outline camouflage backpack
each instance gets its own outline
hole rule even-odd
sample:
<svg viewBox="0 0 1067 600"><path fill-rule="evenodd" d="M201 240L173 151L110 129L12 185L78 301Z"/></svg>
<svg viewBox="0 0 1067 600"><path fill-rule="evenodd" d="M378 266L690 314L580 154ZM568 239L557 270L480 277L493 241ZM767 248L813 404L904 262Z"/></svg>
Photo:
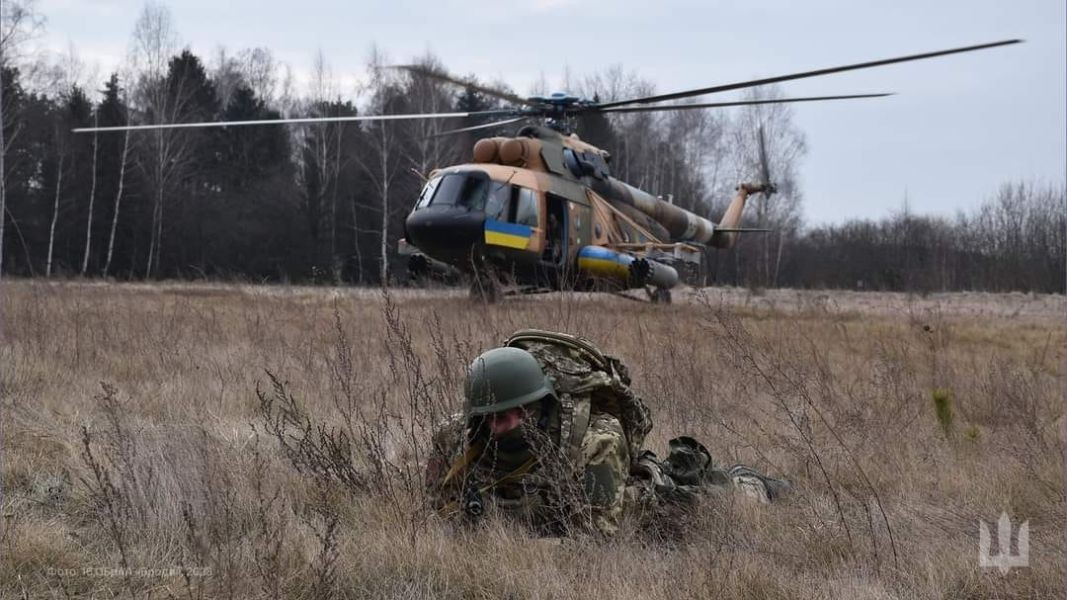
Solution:
<svg viewBox="0 0 1067 600"><path fill-rule="evenodd" d="M620 420L627 443L632 465L636 462L647 434L653 426L651 415L645 404L629 386L631 382L627 368L619 359L601 352L592 342L574 335L534 329L522 329L513 334L505 341L504 346L520 348L533 355L552 382L560 405L560 449L572 463L577 460L581 444L587 429L591 414L608 413Z"/></svg>

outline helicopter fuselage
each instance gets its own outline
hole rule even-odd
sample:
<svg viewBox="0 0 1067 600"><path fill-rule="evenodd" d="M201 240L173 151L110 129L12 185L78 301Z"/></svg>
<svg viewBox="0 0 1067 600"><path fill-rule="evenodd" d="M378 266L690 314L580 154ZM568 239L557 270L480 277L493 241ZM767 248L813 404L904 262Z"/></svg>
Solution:
<svg viewBox="0 0 1067 600"><path fill-rule="evenodd" d="M566 289L651 287L666 290L678 283L678 272L668 263L685 262L700 264L700 245L721 242L713 223L611 177L607 170L608 154L576 138L541 128L528 128L525 137L481 139L475 147L474 162L433 171L405 225L406 237L402 244L412 255L411 266L435 266L512 282L524 286Z"/></svg>

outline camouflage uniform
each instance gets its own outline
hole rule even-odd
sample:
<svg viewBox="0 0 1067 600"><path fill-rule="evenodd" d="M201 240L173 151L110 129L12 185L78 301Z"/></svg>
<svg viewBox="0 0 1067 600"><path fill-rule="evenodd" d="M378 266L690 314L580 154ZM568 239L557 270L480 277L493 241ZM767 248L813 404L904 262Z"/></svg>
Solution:
<svg viewBox="0 0 1067 600"><path fill-rule="evenodd" d="M651 414L641 399L630 389L627 371L618 360L598 353L594 358L580 348L571 348L534 338L515 338L508 342L534 356L553 384L556 396L525 406L527 414L520 427L497 438L490 436L478 420L457 414L436 431L427 477L432 506L445 516L480 516L484 511L522 520L534 530L546 534L562 534L576 527L609 535L616 533L624 513L654 514L656 505L691 501L705 493L737 487L766 501L771 498L770 480L740 465L725 471L712 468L710 453L696 441L686 437L671 440L669 457L662 461L641 446L652 425Z"/></svg>
<svg viewBox="0 0 1067 600"><path fill-rule="evenodd" d="M630 457L621 423L612 415L601 413L591 416L577 452L578 460L572 465L559 450L559 415L556 411L549 417L546 432L526 425L502 440L474 442L483 447L459 478L442 486L448 464L461 456L460 446L447 440L462 440L466 430L462 416L455 417L435 435L435 459L431 460L428 481L433 507L447 515L497 513L522 520L535 530L548 534L563 533L576 526L610 534L615 532L627 497L626 487L630 466ZM536 455L538 464L526 472L514 473ZM540 416L539 409L526 420L536 423Z"/></svg>

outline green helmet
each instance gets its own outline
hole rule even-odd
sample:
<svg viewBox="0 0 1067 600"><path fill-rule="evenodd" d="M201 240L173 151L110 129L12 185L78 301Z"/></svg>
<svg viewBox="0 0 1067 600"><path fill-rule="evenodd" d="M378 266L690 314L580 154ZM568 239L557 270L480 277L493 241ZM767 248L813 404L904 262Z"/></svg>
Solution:
<svg viewBox="0 0 1067 600"><path fill-rule="evenodd" d="M467 416L479 416L506 410L533 402L555 393L550 381L545 375L540 365L532 355L524 350L511 347L502 347L488 350L475 359L468 370L465 387Z"/></svg>

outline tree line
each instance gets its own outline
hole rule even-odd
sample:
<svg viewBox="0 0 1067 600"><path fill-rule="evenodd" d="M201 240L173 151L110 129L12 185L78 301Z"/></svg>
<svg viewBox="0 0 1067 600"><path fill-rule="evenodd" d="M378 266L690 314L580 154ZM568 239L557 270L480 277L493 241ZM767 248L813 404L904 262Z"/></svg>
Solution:
<svg viewBox="0 0 1067 600"><path fill-rule="evenodd" d="M210 278L292 282L375 284L404 281L404 259L396 253L405 217L430 170L469 159L474 134L437 135L479 121L415 120L73 134L76 127L425 112L465 112L501 108L498 100L477 90L383 67L391 61L372 50L360 87L346 89L320 52L308 80L298 85L291 71L263 47L203 57L182 46L165 5L146 4L131 35L129 58L121 69L102 78L85 70L74 54L51 62L27 49L44 22L30 1L7 2L0 26L0 88L3 122L0 132L0 275L105 277L126 280ZM797 171L807 147L787 105L765 105L720 112L698 110L585 117L575 124L580 137L613 153L613 175L714 220L720 216L737 182L759 178L758 130L763 129L779 195L753 198L746 226L773 228L772 234L745 237L733 251L710 253L707 280L734 285L934 290L973 289L1063 291L1065 211L1063 186L1008 185L974 213L949 219L900 214L881 220L805 228ZM565 77L558 87L585 97L606 101L651 94L653 86L616 66L582 78ZM437 58L427 53L415 61L425 69L445 70ZM777 88L750 90L749 99L775 97ZM484 130L479 135L510 135L510 130ZM531 93L552 92L543 81Z"/></svg>
<svg viewBox="0 0 1067 600"><path fill-rule="evenodd" d="M1006 184L973 211L950 218L915 215L906 210L880 220L857 220L838 225L811 228L788 242L793 246L783 263L777 285L793 287L893 290L928 292L967 290L1063 293L1067 282L1067 189L1064 184L1018 183ZM743 282L745 273L733 273Z"/></svg>

